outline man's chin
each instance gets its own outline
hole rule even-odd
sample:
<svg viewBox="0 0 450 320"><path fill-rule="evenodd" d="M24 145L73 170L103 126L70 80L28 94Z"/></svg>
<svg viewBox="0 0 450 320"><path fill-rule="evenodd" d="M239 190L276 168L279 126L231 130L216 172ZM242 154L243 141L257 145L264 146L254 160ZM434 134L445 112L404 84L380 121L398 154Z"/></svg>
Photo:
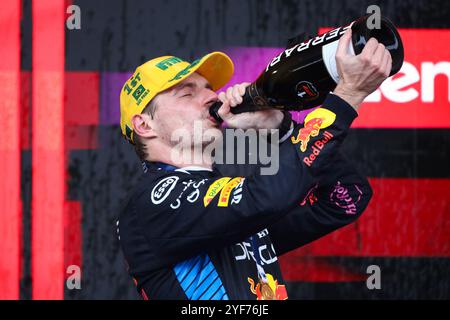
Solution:
<svg viewBox="0 0 450 320"><path fill-rule="evenodd" d="M204 128L207 129L216 129L220 130L221 126L221 124L215 121L208 118L209 119L205 119L204 124Z"/></svg>

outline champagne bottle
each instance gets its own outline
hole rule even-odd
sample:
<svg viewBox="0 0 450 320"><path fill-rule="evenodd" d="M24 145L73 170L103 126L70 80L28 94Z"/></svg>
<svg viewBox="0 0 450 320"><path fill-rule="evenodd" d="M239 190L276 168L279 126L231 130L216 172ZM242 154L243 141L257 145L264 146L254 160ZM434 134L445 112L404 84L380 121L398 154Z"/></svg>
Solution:
<svg viewBox="0 0 450 320"><path fill-rule="evenodd" d="M247 87L241 104L231 109L231 112L235 114L269 108L275 108L289 111L310 109L323 103L327 94L335 88L339 80L335 57L339 39L348 28L352 28L352 38L348 50L353 55L360 54L368 40L373 37L383 44L392 55L392 68L390 76L396 74L401 68L404 58L403 45L399 34L394 25L384 17L380 17L380 29L370 29L367 24L368 16L364 16L345 26L334 29L330 31L291 46L273 58L257 79ZM210 107L210 113L217 121L222 122L218 112L222 102L217 102Z"/></svg>

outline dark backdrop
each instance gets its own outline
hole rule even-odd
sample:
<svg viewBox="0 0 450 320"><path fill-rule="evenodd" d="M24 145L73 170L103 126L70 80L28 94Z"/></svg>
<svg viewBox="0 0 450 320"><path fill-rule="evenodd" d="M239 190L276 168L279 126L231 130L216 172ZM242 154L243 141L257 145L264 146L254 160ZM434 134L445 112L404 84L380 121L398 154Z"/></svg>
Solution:
<svg viewBox="0 0 450 320"><path fill-rule="evenodd" d="M71 72L87 72L97 79L98 90L102 92L95 96L101 108L107 108L108 102L119 97L108 97L108 86L103 86L103 74L131 72L138 65L155 56L170 54L190 59L214 50L221 50L230 46L283 47L287 39L301 32L314 35L320 27L342 25L363 14L369 4L379 4L383 14L391 18L399 28L450 28L448 1L337 1L197 0L188 1L158 0L147 1L141 0L80 0L72 2L82 9L82 30L66 31L66 71ZM115 232L115 219L130 190L141 172L139 163L130 146L121 139L117 124L101 120L83 126L82 146L75 146L68 151L68 200L79 202L81 210L81 238L82 290L65 290L66 299L138 299L132 280L127 275ZM374 292L366 289L363 282L334 282L288 281L289 298L300 299L331 298L376 299L421 298L450 298L449 259L444 257L329 257L329 262L347 267L356 272L364 273L368 264L379 264L383 271L383 290ZM448 151L449 133L447 129L432 130L406 129L402 130L354 129L344 147L349 154L355 155L353 160L360 170L371 177L433 178L449 178L449 157ZM22 67L25 72L31 69L31 1L24 0L22 35ZM29 149L23 152L23 167L24 231L30 231L31 153ZM24 273L21 289L21 297L26 299L31 297L30 264L30 243L29 232L24 232ZM421 169L426 161L417 148L417 139L442 150L433 169ZM392 158L375 144L397 140L398 158Z"/></svg>

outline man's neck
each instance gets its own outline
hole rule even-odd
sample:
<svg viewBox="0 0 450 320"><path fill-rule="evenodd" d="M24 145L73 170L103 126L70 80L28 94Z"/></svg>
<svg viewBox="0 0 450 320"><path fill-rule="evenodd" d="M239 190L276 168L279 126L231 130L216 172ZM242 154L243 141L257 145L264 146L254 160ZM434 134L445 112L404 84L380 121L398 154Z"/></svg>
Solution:
<svg viewBox="0 0 450 320"><path fill-rule="evenodd" d="M158 154L150 159L146 159L149 161L156 162L162 162L174 166L178 168L191 167L199 167L207 169L212 169L212 164L213 162L211 157L201 153L191 150L188 152L178 153L172 150L168 152L162 152Z"/></svg>

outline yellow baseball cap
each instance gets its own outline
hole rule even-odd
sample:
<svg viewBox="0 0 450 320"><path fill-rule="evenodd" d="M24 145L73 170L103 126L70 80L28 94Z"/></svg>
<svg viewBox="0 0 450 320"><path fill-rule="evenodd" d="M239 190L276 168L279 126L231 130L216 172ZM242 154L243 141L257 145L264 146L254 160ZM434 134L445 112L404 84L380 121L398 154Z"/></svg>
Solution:
<svg viewBox="0 0 450 320"><path fill-rule="evenodd" d="M234 70L233 62L227 55L221 52L212 52L191 63L184 61L178 57L170 56L164 56L153 59L139 66L131 77L127 80L122 89L120 95L120 112L121 116L120 123L122 133L129 142L134 143L133 138L133 128L131 120L134 114L140 114L152 99L159 93L169 88L174 86L195 72L206 78L214 91L216 91L225 85L232 77Z"/></svg>

